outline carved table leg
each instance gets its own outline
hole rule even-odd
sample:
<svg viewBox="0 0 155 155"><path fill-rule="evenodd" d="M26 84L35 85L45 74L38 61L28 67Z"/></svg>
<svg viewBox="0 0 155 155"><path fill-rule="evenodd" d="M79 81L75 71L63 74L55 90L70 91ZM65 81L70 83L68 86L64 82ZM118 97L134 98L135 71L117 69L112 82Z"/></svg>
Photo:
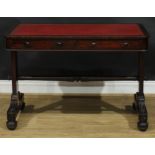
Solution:
<svg viewBox="0 0 155 155"><path fill-rule="evenodd" d="M142 131L146 131L148 127L148 120L147 122L148 115L145 103L145 99L144 94L136 93L135 96L135 101L134 105L135 103L134 107L133 105L134 111L135 109L138 114L139 121L138 121L137 125L138 129Z"/></svg>
<svg viewBox="0 0 155 155"><path fill-rule="evenodd" d="M138 109L139 111L138 106L138 101L137 97L138 91L135 95L134 93L134 103L132 105L133 110L137 113L138 113Z"/></svg>
<svg viewBox="0 0 155 155"><path fill-rule="evenodd" d="M25 105L24 100L24 95L22 93L18 92L16 95L12 95L11 98L10 106L7 112L7 122L6 124L8 129L12 130L16 129L17 125L17 123L16 118L19 112L20 111L24 110Z"/></svg>
<svg viewBox="0 0 155 155"><path fill-rule="evenodd" d="M143 53L139 53L138 55L139 63L139 70L138 68L139 76L139 92L136 93L134 97L135 97L135 102L133 104L133 109L137 112L139 120L137 124L138 129L142 131L146 131L148 127L148 123L147 118L148 120L148 115L145 103L145 99L143 91L144 79L144 64L143 55L144 55Z"/></svg>
<svg viewBox="0 0 155 155"><path fill-rule="evenodd" d="M17 123L16 118L19 112L20 111L24 110L25 105L24 100L24 94L17 91L18 87L17 89L17 54L14 50L11 54L11 63L12 79L12 91L11 100L9 108L7 112L7 120L6 124L8 129L12 130L16 129L17 125Z"/></svg>

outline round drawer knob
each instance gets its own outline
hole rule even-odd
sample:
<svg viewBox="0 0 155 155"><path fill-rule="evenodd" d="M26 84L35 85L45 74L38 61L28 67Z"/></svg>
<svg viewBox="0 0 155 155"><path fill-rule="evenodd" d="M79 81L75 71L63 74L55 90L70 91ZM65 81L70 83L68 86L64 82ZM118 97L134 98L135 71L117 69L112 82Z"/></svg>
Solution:
<svg viewBox="0 0 155 155"><path fill-rule="evenodd" d="M126 47L130 44L127 42L124 42L120 43L121 47Z"/></svg>
<svg viewBox="0 0 155 155"><path fill-rule="evenodd" d="M91 42L91 46L94 46L92 47L96 46L96 42Z"/></svg>
<svg viewBox="0 0 155 155"><path fill-rule="evenodd" d="M31 42L27 41L26 40L25 45L30 45L30 43Z"/></svg>
<svg viewBox="0 0 155 155"><path fill-rule="evenodd" d="M25 41L24 43L25 47L29 48L30 46L31 48L31 45L29 41Z"/></svg>
<svg viewBox="0 0 155 155"><path fill-rule="evenodd" d="M61 47L65 44L64 43L59 41L60 42L56 42L56 46Z"/></svg>

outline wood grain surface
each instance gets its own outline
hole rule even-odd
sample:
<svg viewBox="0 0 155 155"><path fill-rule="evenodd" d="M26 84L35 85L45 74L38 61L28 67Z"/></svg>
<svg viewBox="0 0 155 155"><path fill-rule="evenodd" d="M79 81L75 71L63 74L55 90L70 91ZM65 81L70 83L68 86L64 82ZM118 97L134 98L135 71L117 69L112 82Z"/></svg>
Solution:
<svg viewBox="0 0 155 155"><path fill-rule="evenodd" d="M136 124L138 119L136 114L132 110L131 106L133 101L133 95L113 95L95 96L86 95L88 96L67 95L63 96L46 94L45 95L35 94L25 94L25 100L27 105L24 112L20 116L18 122L18 128L14 131L10 131L6 128L5 124L6 120L6 112L9 105L10 98L10 94L0 94L0 137L39 137L37 138L46 137L61 137L59 138L68 137L92 138L103 137L155 137L155 95L146 95L146 104L148 109L149 119L149 129L145 132L140 132L137 128Z"/></svg>

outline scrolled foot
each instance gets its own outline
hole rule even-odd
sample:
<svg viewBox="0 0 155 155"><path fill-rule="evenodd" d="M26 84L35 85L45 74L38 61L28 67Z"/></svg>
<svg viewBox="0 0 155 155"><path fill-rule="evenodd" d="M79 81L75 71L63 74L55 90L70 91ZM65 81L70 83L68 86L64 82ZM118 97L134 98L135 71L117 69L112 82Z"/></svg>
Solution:
<svg viewBox="0 0 155 155"><path fill-rule="evenodd" d="M25 102L23 102L19 105L19 108L22 112L25 108Z"/></svg>
<svg viewBox="0 0 155 155"><path fill-rule="evenodd" d="M145 102L145 98L144 93L137 92L134 96L135 101L132 105L133 110L138 114L138 119L139 119L137 123L137 128L141 131L146 131L148 128L148 123L147 118L148 116L146 107Z"/></svg>
<svg viewBox="0 0 155 155"><path fill-rule="evenodd" d="M19 92L17 94L13 94L11 97L11 101L10 106L7 112L7 120L6 125L9 130L15 130L17 126L17 123L16 118L19 112L20 111L24 110L25 106L24 99L24 94L23 94Z"/></svg>
<svg viewBox="0 0 155 155"><path fill-rule="evenodd" d="M134 102L132 105L132 108L134 112L138 112L138 108L137 103Z"/></svg>
<svg viewBox="0 0 155 155"><path fill-rule="evenodd" d="M140 120L137 124L138 129L141 131L146 131L148 128L148 122L140 122Z"/></svg>
<svg viewBox="0 0 155 155"><path fill-rule="evenodd" d="M132 105L132 110L133 108L134 112L138 113L139 109L138 105L139 99L139 94L138 91L135 95L134 93L134 101Z"/></svg>
<svg viewBox="0 0 155 155"><path fill-rule="evenodd" d="M18 92L19 100L19 108L22 112L25 108L24 95L23 93Z"/></svg>
<svg viewBox="0 0 155 155"><path fill-rule="evenodd" d="M7 120L6 125L9 130L15 130L17 127L17 121L8 121Z"/></svg>

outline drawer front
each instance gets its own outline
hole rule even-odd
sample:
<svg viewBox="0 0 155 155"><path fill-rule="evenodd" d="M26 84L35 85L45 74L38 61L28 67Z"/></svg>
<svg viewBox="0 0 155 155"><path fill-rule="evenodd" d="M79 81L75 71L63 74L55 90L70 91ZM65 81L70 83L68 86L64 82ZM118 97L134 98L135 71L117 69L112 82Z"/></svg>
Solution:
<svg viewBox="0 0 155 155"><path fill-rule="evenodd" d="M81 39L61 39L63 40L57 39L15 39L8 39L7 42L7 48L10 49L17 49L36 50L142 50L147 48L147 45L146 40L142 39L140 40L137 39L133 40L120 40L116 39L110 40L105 40Z"/></svg>
<svg viewBox="0 0 155 155"><path fill-rule="evenodd" d="M90 49L94 50L92 49L96 50L94 49L101 50L101 49L108 50L135 50L146 49L147 45L146 47L146 41L144 40L80 40L79 42L78 40L77 47L75 48L79 49L83 49L85 50L87 49L92 50Z"/></svg>
<svg viewBox="0 0 155 155"><path fill-rule="evenodd" d="M23 39L19 40L21 39L13 40L9 39L8 41L7 39L7 48L12 49L18 49L35 50L48 50L53 49L57 50L66 49L72 49L74 47L75 41L71 40L50 40L52 39L46 40L48 39L40 40L33 40Z"/></svg>

